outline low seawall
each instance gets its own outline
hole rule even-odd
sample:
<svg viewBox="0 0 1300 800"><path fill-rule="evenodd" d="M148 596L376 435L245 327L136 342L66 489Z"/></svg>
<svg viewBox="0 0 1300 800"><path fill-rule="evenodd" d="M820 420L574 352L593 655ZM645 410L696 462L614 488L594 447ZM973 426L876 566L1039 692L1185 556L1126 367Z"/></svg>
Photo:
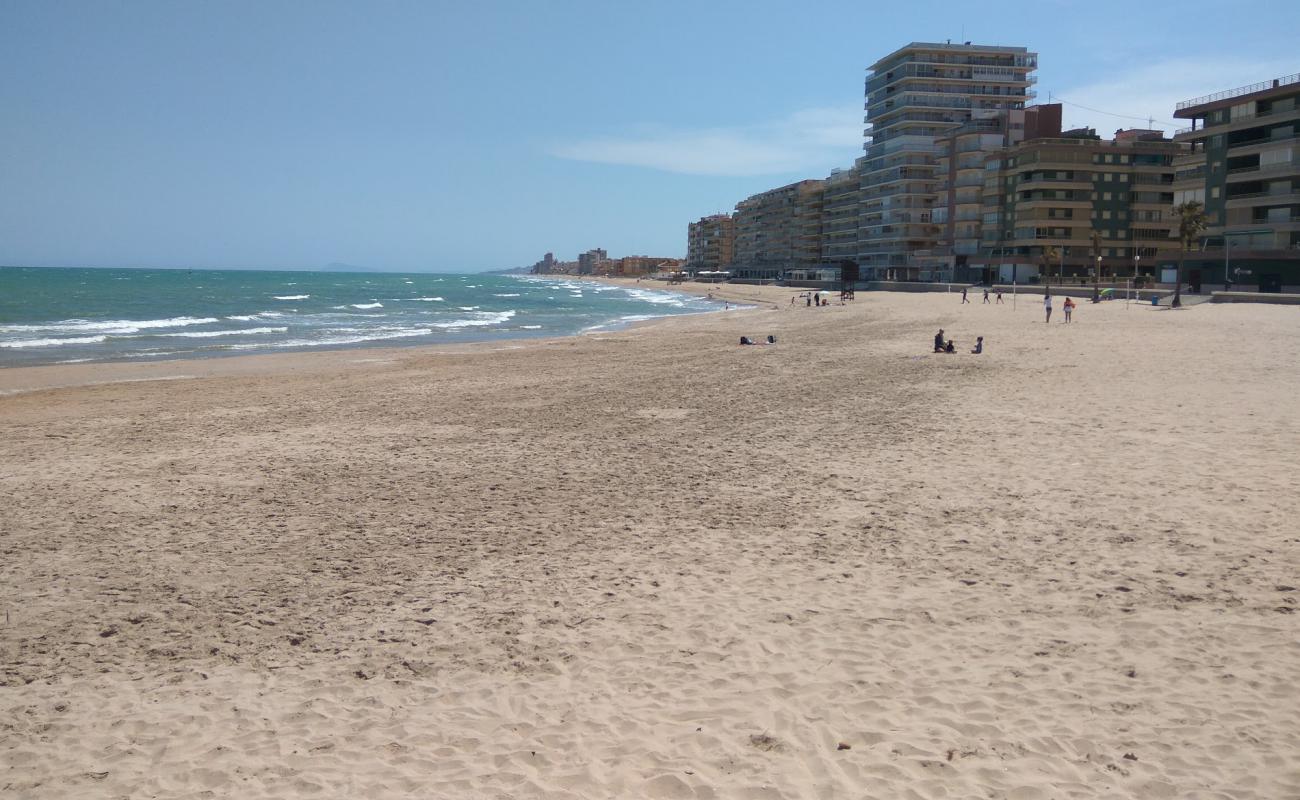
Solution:
<svg viewBox="0 0 1300 800"><path fill-rule="evenodd" d="M1290 294L1258 292L1217 291L1212 293L1210 302L1217 303L1258 303L1288 305L1300 305L1300 294Z"/></svg>

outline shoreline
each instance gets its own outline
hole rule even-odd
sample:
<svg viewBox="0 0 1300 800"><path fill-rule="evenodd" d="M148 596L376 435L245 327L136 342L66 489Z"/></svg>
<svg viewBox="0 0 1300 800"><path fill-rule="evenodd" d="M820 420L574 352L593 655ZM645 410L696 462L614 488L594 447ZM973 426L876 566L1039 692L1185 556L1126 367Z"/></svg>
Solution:
<svg viewBox="0 0 1300 800"><path fill-rule="evenodd" d="M671 315L630 322L597 331L579 331L569 335L513 337L460 342L397 345L370 344L282 351L257 352L163 359L89 362L0 367L0 398L32 392L83 386L100 386L118 383L269 374L278 370L327 369L348 365L391 363L405 356L463 355L490 350L541 347L577 337L594 336L653 326L678 317L723 313L722 308L715 311ZM593 281L632 288L646 288L634 279L611 279L586 276L562 276L566 279ZM708 292L685 290L683 294L703 296ZM677 291L677 287L654 287L660 291Z"/></svg>

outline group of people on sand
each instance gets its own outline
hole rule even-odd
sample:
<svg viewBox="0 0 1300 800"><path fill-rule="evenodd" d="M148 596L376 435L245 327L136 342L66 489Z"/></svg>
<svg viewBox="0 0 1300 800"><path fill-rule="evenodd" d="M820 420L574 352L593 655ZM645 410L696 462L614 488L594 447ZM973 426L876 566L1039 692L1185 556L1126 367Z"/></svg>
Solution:
<svg viewBox="0 0 1300 800"><path fill-rule="evenodd" d="M963 287L961 294L961 304L969 304L968 293L967 287ZM996 293L996 304L1004 304L1002 289L998 288L993 291ZM983 288L983 304L990 304L990 288Z"/></svg>
<svg viewBox="0 0 1300 800"><path fill-rule="evenodd" d="M792 296L791 305L793 305L797 299L801 298L805 299L805 305L808 307L830 306L829 296L825 297L819 292L806 292L799 295ZM840 302L843 304L845 297L843 292L841 292Z"/></svg>
<svg viewBox="0 0 1300 800"><path fill-rule="evenodd" d="M1062 309L1065 317L1064 322L1069 324L1072 320L1072 315L1074 310L1077 305L1071 297L1066 296L1062 305ZM1044 300L1045 322L1050 323L1053 306L1052 297L1049 293L1045 293Z"/></svg>
<svg viewBox="0 0 1300 800"><path fill-rule="evenodd" d="M950 339L944 340L944 329L940 329L934 338L934 353L957 353L955 341ZM970 351L971 354L982 354L983 348L983 337L979 336L974 347Z"/></svg>

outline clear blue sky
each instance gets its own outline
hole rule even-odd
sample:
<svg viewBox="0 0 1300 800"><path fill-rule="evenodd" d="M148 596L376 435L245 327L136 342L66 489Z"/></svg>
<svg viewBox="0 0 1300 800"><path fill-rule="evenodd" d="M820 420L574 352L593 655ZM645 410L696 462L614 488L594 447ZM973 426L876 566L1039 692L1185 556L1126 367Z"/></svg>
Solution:
<svg viewBox="0 0 1300 800"><path fill-rule="evenodd" d="M684 255L687 222L730 208L747 195L850 164L861 151L864 70L876 59L913 40L1025 45L1040 53L1040 102L1049 92L1081 106L1169 123L1175 101L1299 71L1300 2L1247 1L898 3L694 2L128 2L0 0L0 264L46 266L312 267L336 261L394 270L479 270L530 264L549 249L565 260L592 246L612 254ZM1066 106L1066 124L1090 124L1105 132L1137 122L1076 107Z"/></svg>

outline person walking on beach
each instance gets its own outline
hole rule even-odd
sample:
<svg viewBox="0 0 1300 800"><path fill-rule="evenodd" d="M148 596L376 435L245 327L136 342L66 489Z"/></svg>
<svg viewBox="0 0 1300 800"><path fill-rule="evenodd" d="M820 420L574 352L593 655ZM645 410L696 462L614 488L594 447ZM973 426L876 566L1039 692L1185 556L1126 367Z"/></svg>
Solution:
<svg viewBox="0 0 1300 800"><path fill-rule="evenodd" d="M1045 322L1050 323L1050 318L1052 311L1052 299L1050 294L1045 293L1044 300L1044 308L1046 317Z"/></svg>
<svg viewBox="0 0 1300 800"><path fill-rule="evenodd" d="M1063 304L1063 308L1065 319L1065 323L1070 323L1072 318L1072 311L1074 310L1075 304L1071 298L1067 297Z"/></svg>
<svg viewBox="0 0 1300 800"><path fill-rule="evenodd" d="M990 293L988 288L984 288L983 293L983 304L990 304L990 296L989 298Z"/></svg>
<svg viewBox="0 0 1300 800"><path fill-rule="evenodd" d="M1002 291L1000 288L996 290L996 304L1004 304Z"/></svg>
<svg viewBox="0 0 1300 800"><path fill-rule="evenodd" d="M961 301L962 304L968 304L969 302L967 295L967 288L964 286L962 290Z"/></svg>

